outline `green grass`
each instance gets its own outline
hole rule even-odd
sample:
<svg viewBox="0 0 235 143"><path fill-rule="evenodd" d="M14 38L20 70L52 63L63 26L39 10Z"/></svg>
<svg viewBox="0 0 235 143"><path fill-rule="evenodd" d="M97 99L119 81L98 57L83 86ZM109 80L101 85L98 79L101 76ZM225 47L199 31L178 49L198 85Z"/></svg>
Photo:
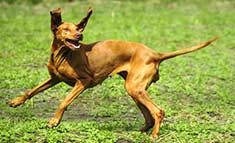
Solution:
<svg viewBox="0 0 235 143"><path fill-rule="evenodd" d="M230 143L235 142L235 63L235 23L235 2L230 0L211 0L205 1L197 0L193 1L187 0L146 1L83 1L59 3L53 0L49 2L39 0L35 2L23 1L4 1L0 5L0 97L0 142L12 143L17 142L69 142L94 143L102 142L106 143L121 142L177 142L181 143L192 142ZM144 122L142 115L124 89L124 82L120 77L115 76L92 89L86 90L67 110L60 125L53 129L46 128L46 124L52 116L61 101L69 92L71 88L64 84L60 84L36 96L18 108L11 108L5 103L11 99L21 95L26 91L48 78L47 63L49 56L51 39L49 10L59 7L63 8L63 20L70 22L78 22L86 12L89 6L93 6L94 12L84 33L84 43L107 39L118 39L143 43L157 51L163 52L172 51L195 45L219 34L220 39L208 47L202 50L166 61L160 65L160 80L149 88L150 97L165 110L165 118L161 126L159 139L152 139L146 134L138 131Z"/></svg>

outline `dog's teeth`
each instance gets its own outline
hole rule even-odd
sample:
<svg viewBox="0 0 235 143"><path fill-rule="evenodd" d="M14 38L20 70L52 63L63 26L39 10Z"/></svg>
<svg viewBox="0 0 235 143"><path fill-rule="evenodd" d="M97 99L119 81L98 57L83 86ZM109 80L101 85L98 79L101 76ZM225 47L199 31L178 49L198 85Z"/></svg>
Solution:
<svg viewBox="0 0 235 143"><path fill-rule="evenodd" d="M74 47L77 49L80 48L80 45Z"/></svg>

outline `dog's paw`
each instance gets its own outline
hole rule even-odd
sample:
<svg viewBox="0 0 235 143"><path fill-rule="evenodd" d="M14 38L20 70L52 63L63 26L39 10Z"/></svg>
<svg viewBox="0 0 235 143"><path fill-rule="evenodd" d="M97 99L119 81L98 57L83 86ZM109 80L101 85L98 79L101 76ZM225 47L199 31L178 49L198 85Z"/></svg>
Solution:
<svg viewBox="0 0 235 143"><path fill-rule="evenodd" d="M153 133L149 136L152 138L158 138L158 134Z"/></svg>
<svg viewBox="0 0 235 143"><path fill-rule="evenodd" d="M48 122L47 127L51 128L55 127L59 124L60 120L56 118L53 118Z"/></svg>
<svg viewBox="0 0 235 143"><path fill-rule="evenodd" d="M24 103L24 99L23 101L22 97L17 97L19 98L16 98L8 102L8 105L11 107L16 107Z"/></svg>

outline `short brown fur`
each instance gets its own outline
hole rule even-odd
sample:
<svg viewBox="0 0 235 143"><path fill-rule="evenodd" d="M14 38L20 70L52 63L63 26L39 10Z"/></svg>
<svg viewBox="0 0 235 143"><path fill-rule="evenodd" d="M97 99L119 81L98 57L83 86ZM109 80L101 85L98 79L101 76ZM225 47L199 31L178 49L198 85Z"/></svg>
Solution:
<svg viewBox="0 0 235 143"><path fill-rule="evenodd" d="M53 118L49 121L48 126L51 127L57 126L61 121L64 111L68 105L86 89L99 84L108 77L117 74L121 75L125 80L125 87L128 93L133 99L143 114L145 121L145 125L140 131L148 131L153 126L152 137L157 137L159 132L160 124L163 118L164 114L163 110L150 99L146 90L152 82L159 80L159 75L158 71L160 63L164 60L200 49L208 45L218 38L218 36L206 42L193 47L180 50L168 53L158 53L142 44L130 42L114 40L109 40L94 42L96 43L86 44L80 43L83 37L82 33L92 12L90 7L86 16L77 24L62 22L61 15L61 9L59 8L50 12L51 16L51 29L53 34L53 38L51 48L51 56L49 61L48 68L50 74L50 78L41 84L30 90L23 95L9 102L10 107L15 107L20 105L38 93L51 87L62 81L74 87L67 97L62 101Z"/></svg>

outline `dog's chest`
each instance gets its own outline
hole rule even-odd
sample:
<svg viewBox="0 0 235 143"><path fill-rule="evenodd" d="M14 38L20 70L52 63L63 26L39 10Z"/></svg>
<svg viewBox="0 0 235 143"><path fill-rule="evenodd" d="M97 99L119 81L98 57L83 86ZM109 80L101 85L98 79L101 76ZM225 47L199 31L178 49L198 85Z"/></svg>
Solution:
<svg viewBox="0 0 235 143"><path fill-rule="evenodd" d="M77 76L71 67L67 64L63 62L59 64L54 62L50 60L48 66L49 74L50 72L51 76L53 76L61 80L62 81L66 82L68 84L73 86L76 82Z"/></svg>
<svg viewBox="0 0 235 143"><path fill-rule="evenodd" d="M59 58L51 57L51 58L48 65L48 69L51 75L54 76L55 76L62 81L63 81L68 84L73 86L77 81L82 79L85 80L94 81L92 80L93 75L92 75L90 70L85 65L82 60L74 59L67 55L65 58ZM74 62L75 61L77 62Z"/></svg>

